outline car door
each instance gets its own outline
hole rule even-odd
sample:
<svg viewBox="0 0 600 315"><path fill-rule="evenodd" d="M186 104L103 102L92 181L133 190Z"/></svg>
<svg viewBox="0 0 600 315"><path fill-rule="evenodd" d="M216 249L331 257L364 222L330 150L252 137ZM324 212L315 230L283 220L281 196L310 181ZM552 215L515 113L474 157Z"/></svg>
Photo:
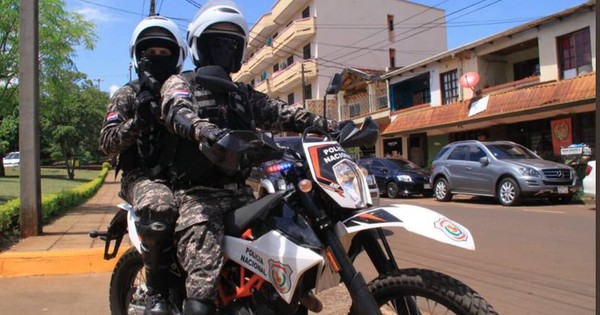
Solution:
<svg viewBox="0 0 600 315"><path fill-rule="evenodd" d="M389 176L389 169L385 166L383 162L376 160L372 160L371 169L372 173L375 177L377 184L380 189L385 189L387 183L387 179Z"/></svg>
<svg viewBox="0 0 600 315"><path fill-rule="evenodd" d="M471 192L482 194L489 194L493 195L494 191L493 185L493 176L490 164L482 164L480 161L481 158L487 157L489 162L491 160L483 149L477 145L473 144L468 146L468 160L466 161L465 170L466 175L469 179L465 184L465 189Z"/></svg>
<svg viewBox="0 0 600 315"><path fill-rule="evenodd" d="M448 173L448 179L452 190L462 191L466 191L470 185L470 178L466 171L467 169L468 149L468 145L459 145L454 147L444 162L446 169Z"/></svg>

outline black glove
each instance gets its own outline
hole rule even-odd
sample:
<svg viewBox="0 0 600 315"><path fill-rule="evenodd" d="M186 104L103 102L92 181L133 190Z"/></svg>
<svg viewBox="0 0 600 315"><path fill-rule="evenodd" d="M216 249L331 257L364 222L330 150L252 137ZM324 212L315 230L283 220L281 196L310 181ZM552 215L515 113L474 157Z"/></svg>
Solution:
<svg viewBox="0 0 600 315"><path fill-rule="evenodd" d="M200 133L203 139L211 145L215 143L221 139L226 135L231 132L231 130L227 128L222 129L215 126L210 126L202 129Z"/></svg>
<svg viewBox="0 0 600 315"><path fill-rule="evenodd" d="M135 109L133 121L133 125L138 128L144 129L148 127L152 119L152 113L151 109L152 105L151 104L155 101L155 97L148 91L141 91L137 96L135 102Z"/></svg>

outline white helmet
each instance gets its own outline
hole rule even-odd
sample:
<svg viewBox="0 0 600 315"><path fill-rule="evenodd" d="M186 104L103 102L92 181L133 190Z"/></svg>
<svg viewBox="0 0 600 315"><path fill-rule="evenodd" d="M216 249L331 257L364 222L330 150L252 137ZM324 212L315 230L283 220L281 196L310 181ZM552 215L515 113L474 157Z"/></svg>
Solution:
<svg viewBox="0 0 600 315"><path fill-rule="evenodd" d="M197 13L188 27L187 39L187 43L191 50L194 64L198 67L205 65L207 57L202 55L201 48L206 45L203 41L202 35L209 34L225 35L238 41L236 52L235 64L231 70L232 74L236 72L240 69L242 60L243 60L249 32L247 22L237 4L230 0L212 0L203 5L202 9Z"/></svg>
<svg viewBox="0 0 600 315"><path fill-rule="evenodd" d="M188 49L182 36L176 24L169 19L161 16L149 16L139 23L134 30L131 38L129 47L130 57L137 72L138 62L144 46L139 44L149 40L158 40L170 42L172 43L172 54L178 53L177 72L181 72L184 63L188 53Z"/></svg>

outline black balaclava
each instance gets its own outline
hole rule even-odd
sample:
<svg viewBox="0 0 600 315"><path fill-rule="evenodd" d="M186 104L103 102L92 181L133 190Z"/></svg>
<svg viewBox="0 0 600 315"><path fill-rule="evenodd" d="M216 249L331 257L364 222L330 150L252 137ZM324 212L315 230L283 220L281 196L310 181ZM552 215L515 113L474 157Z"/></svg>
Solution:
<svg viewBox="0 0 600 315"><path fill-rule="evenodd" d="M149 68L144 69L152 74L152 76L162 84L172 75L177 73L177 62L178 64L180 50L176 40L172 34L163 28L154 27L148 29L141 33L136 44L136 58L138 61L138 72L139 70L140 60L145 57L149 62ZM169 49L171 52L171 56L143 56L143 52L152 47L160 47Z"/></svg>
<svg viewBox="0 0 600 315"><path fill-rule="evenodd" d="M227 73L231 73L236 69L236 65L240 48L239 45L239 40L236 36L225 34L204 34L201 42L206 43L200 47L200 54L205 58L202 66L213 65L221 66Z"/></svg>

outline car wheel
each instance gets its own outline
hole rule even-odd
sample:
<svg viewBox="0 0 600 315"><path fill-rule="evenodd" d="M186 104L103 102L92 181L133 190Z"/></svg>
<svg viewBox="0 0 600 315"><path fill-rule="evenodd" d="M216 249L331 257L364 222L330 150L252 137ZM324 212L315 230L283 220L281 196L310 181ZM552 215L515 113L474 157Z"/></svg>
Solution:
<svg viewBox="0 0 600 315"><path fill-rule="evenodd" d="M553 204L570 204L573 198L573 195L569 195L567 196L553 197L549 197L549 201Z"/></svg>
<svg viewBox="0 0 600 315"><path fill-rule="evenodd" d="M504 178L498 186L497 195L499 201L502 205L507 206L515 206L520 204L521 198L520 188L513 178Z"/></svg>
<svg viewBox="0 0 600 315"><path fill-rule="evenodd" d="M452 195L450 192L449 186L447 180L444 178L440 178L435 181L434 188L434 194L437 200L440 201L448 201L452 199Z"/></svg>
<svg viewBox="0 0 600 315"><path fill-rule="evenodd" d="M389 182L387 185L386 189L386 193L388 198L397 198L398 196L399 190L398 185L394 182Z"/></svg>

